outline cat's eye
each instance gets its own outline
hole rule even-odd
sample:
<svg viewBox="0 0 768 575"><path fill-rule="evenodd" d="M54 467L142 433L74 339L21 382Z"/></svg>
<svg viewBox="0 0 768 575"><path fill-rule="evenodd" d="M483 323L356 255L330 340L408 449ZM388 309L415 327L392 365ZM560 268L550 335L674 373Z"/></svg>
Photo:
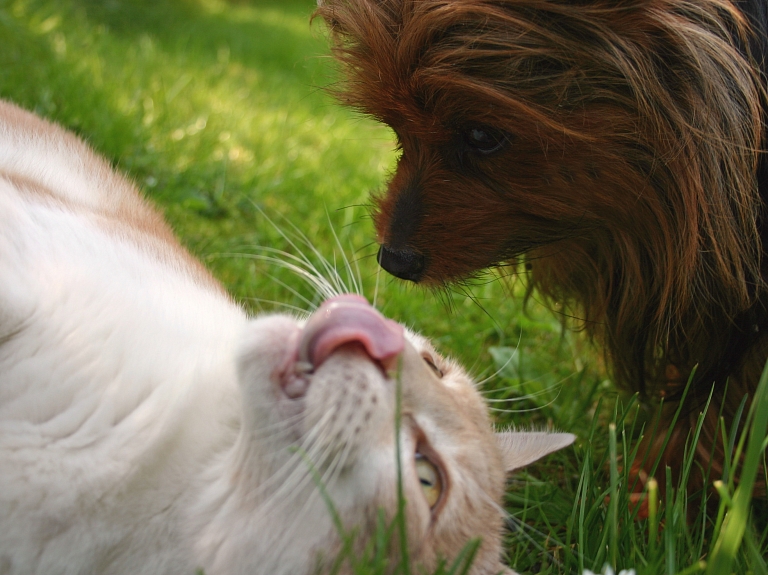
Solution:
<svg viewBox="0 0 768 575"><path fill-rule="evenodd" d="M438 378L442 378L444 374L443 374L442 370L438 367L435 361L431 356L427 354L423 354L422 357L424 361L437 376Z"/></svg>
<svg viewBox="0 0 768 575"><path fill-rule="evenodd" d="M441 496L443 488L442 481L438 468L428 459L420 453L415 453L415 465L418 478L420 482L422 491L427 502L430 508L434 508Z"/></svg>
<svg viewBox="0 0 768 575"><path fill-rule="evenodd" d="M509 136L507 133L491 128L483 126L473 126L465 130L463 136L466 143L474 150L484 155L490 155L502 149L509 142Z"/></svg>

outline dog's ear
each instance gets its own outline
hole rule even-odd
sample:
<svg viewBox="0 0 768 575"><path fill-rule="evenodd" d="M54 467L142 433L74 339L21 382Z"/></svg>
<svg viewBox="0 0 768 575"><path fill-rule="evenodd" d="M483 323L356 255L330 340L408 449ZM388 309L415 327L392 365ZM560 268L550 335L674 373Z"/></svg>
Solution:
<svg viewBox="0 0 768 575"><path fill-rule="evenodd" d="M496 433L497 441L502 453L506 471L510 472L524 467L548 454L568 446L575 440L575 435L568 433L526 432L507 431Z"/></svg>

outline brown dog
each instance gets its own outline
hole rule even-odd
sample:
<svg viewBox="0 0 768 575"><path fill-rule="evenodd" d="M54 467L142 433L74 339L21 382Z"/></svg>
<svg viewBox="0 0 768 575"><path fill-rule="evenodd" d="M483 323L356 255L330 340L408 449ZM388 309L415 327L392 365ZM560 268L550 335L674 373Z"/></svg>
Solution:
<svg viewBox="0 0 768 575"><path fill-rule="evenodd" d="M390 274L434 286L469 276L477 270L504 263L523 264L533 288L581 317L586 330L603 344L618 383L649 398L666 397L669 405L644 466L650 468L678 398L695 366L694 381L662 462L678 468L684 443L714 384L714 396L696 453L700 464L718 477L722 456L717 419L720 405L728 423L755 388L768 353L767 221L768 163L763 161L765 92L762 64L766 48L768 6L759 0L323 0L317 12L329 24L334 52L345 70L346 81L337 94L343 101L388 124L397 134L401 156L386 192L375 198L375 221L380 241L379 262Z"/></svg>

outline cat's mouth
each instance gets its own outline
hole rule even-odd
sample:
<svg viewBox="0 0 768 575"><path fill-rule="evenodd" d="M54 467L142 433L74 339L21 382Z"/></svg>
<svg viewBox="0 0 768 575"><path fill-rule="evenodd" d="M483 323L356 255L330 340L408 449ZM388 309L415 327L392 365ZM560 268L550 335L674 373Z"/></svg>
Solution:
<svg viewBox="0 0 768 575"><path fill-rule="evenodd" d="M385 376L393 372L397 367L398 358L404 347L404 331L401 325L384 317L369 304L361 295L345 294L328 299L311 315L303 329L299 338L293 369L286 370L282 383L283 392L291 399L297 399L304 396L309 386L311 374L337 350L343 346L353 345L363 350L373 363L380 368Z"/></svg>

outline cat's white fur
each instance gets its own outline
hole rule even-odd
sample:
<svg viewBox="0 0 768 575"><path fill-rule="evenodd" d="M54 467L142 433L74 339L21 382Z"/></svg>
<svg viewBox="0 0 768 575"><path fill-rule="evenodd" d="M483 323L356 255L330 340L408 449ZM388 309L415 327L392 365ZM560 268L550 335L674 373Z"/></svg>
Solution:
<svg viewBox="0 0 768 575"><path fill-rule="evenodd" d="M379 508L390 521L397 508L395 450L395 390L398 377L402 387L401 461L411 559L430 569L441 556L451 559L473 536L484 539L471 573L489 575L506 570L500 561L501 502L506 473L573 441L569 434L493 433L483 401L460 366L439 357L425 339L409 334L394 371L388 372L356 343L338 346L312 373L294 357L306 320L278 314L249 318L197 261L180 246L163 220L130 184L75 136L8 103L0 102L0 574L193 574L200 568L208 575L260 574L308 575L329 566L341 548L329 500L347 532L355 531L360 547L374 529ZM437 465L444 477L443 495L431 510L416 476L414 454L418 449ZM286 377L296 377L307 389L287 388ZM436 362L441 378L423 358ZM389 549L394 561L400 546Z"/></svg>

